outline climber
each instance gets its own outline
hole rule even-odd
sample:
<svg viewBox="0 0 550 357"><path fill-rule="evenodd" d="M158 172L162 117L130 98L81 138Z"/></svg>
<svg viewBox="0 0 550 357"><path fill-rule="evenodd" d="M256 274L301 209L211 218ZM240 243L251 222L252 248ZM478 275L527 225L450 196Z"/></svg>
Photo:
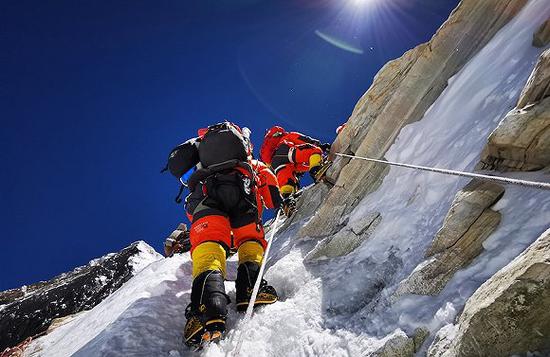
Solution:
<svg viewBox="0 0 550 357"><path fill-rule="evenodd" d="M187 252L191 249L190 238L190 234L186 224L180 223L177 229L172 232L169 237L165 240L164 245L164 251L166 257L171 257L175 254L179 254Z"/></svg>
<svg viewBox="0 0 550 357"><path fill-rule="evenodd" d="M246 311L267 245L261 220L263 207L278 208L282 203L275 175L262 163L251 158L252 148L249 136L250 131L229 122L225 122L199 130L199 136L180 145L171 152L167 167L177 178L192 167L197 166L196 170L186 183L190 192L186 199L186 211L192 223L190 231L191 253L193 264L193 279L190 303L186 310L187 322L184 329L184 341L188 346L199 348L205 342L218 340L224 335L228 300L223 283L226 275L226 256L231 248L237 248L239 262L236 281L236 306L238 311ZM278 298L275 289L262 279L259 292L253 307L274 303Z"/></svg>
<svg viewBox="0 0 550 357"><path fill-rule="evenodd" d="M299 176L307 171L316 183L323 179L329 164L328 162L323 159L323 155L330 150L331 144L327 143L323 144L319 141L310 137L297 132L286 132L281 126L274 126L266 132L261 149L260 157L262 161L269 165L274 169L281 192L284 199L283 208L287 216L292 213L293 207L292 195L299 189Z"/></svg>
<svg viewBox="0 0 550 357"><path fill-rule="evenodd" d="M337 127L336 132L337 136L338 135L343 131L347 124L348 123L344 123Z"/></svg>

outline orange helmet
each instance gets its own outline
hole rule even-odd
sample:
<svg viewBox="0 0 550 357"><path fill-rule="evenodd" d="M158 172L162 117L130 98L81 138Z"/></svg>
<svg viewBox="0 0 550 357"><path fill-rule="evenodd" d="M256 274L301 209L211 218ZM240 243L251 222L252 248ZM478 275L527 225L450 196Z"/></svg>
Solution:
<svg viewBox="0 0 550 357"><path fill-rule="evenodd" d="M287 133L286 132L285 129L279 126L273 126L273 127L266 131L266 133L264 137L264 139L281 137L282 136Z"/></svg>
<svg viewBox="0 0 550 357"><path fill-rule="evenodd" d="M336 133L339 134L340 134L341 131L346 127L346 123L345 123L341 125L336 129Z"/></svg>

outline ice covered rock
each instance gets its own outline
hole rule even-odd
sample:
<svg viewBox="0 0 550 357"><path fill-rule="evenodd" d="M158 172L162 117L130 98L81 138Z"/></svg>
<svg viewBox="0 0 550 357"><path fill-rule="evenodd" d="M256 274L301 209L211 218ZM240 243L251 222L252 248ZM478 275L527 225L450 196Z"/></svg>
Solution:
<svg viewBox="0 0 550 357"><path fill-rule="evenodd" d="M444 333L439 333L440 338L436 339L430 348L429 356L436 357L485 356L507 356L537 351L546 355L550 352L550 286L550 230L548 230L519 256L482 285L468 300L456 326L447 326Z"/></svg>
<svg viewBox="0 0 550 357"><path fill-rule="evenodd" d="M496 169L504 171L516 170L525 171L540 170L550 165L550 97L543 99L539 104L530 105L522 109L515 109L508 114L490 136L488 144L482 155L482 159L478 168L487 169Z"/></svg>
<svg viewBox="0 0 550 357"><path fill-rule="evenodd" d="M440 253L452 247L471 228L474 223L482 214L486 210L500 199L504 193L504 188L500 185L483 181L473 180L460 191L456 194L450 209L445 218L443 225L437 233L432 244L426 254L427 258L439 252Z"/></svg>
<svg viewBox="0 0 550 357"><path fill-rule="evenodd" d="M413 272L399 287L396 294L398 295L407 294L436 295L440 293L448 282L458 270L467 266L476 257L484 250L482 244L485 240L496 228L500 221L500 213L487 209L481 215L461 238L457 241L455 245L434 256Z"/></svg>
<svg viewBox="0 0 550 357"><path fill-rule="evenodd" d="M516 109L510 111L489 137L487 146L483 151L481 161L478 165L477 169L495 169L505 171L513 170L530 171L542 169L550 165L550 49L542 53L520 96Z"/></svg>
<svg viewBox="0 0 550 357"><path fill-rule="evenodd" d="M376 357L412 357L417 353L429 334L429 331L423 328L419 328L415 330L413 337L409 337L406 333L400 330L396 330L390 335L386 339L381 347L369 356Z"/></svg>
<svg viewBox="0 0 550 357"><path fill-rule="evenodd" d="M136 242L114 254L109 254L101 258L92 260L88 265L79 267L68 273L62 274L48 281L36 283L22 288L0 292L0 302L4 305L0 311L0 350L15 345L26 338L47 330L53 320L87 310L91 309L115 291L134 275L151 262L160 258L160 255L144 242Z"/></svg>
<svg viewBox="0 0 550 357"><path fill-rule="evenodd" d="M456 334L457 328L454 324L447 324L440 329L437 333L432 343L429 348L428 353L427 352L428 357L439 357L444 355L450 348L452 341Z"/></svg>
<svg viewBox="0 0 550 357"><path fill-rule="evenodd" d="M393 278L398 270L402 268L403 262L397 254L397 249L393 248L388 251L374 257L367 257L355 262L338 274L338 279L325 280L323 288L325 292L324 297L323 309L328 315L340 318L344 317L348 317L355 320L359 311L364 316L368 315L379 302L381 298L381 292L388 286L392 284ZM330 262L325 262L328 264L316 264L315 267L331 267Z"/></svg>
<svg viewBox="0 0 550 357"><path fill-rule="evenodd" d="M67 324L72 321L80 315L86 313L86 311L82 311L80 312L62 317L56 318L52 321L46 332L48 334L55 330L56 329Z"/></svg>
<svg viewBox="0 0 550 357"><path fill-rule="evenodd" d="M464 0L428 43L423 44L407 52L400 58L386 64L376 76L372 85L356 105L345 129L340 133L332 147L332 152L350 153L377 158L383 157L401 130L406 124L420 120L429 108L448 85L448 80L454 75L505 25L527 4L527 0ZM355 160L335 158L335 163L327 176L336 183L318 212L305 229L305 234L311 237L322 236L333 227L338 225L342 215L346 215L353 210L364 196L378 187L387 170L386 166ZM345 203L345 211L340 215L335 214L334 207Z"/></svg>
<svg viewBox="0 0 550 357"><path fill-rule="evenodd" d="M441 292L447 283L459 269L466 267L469 263L483 251L482 243L496 228L500 222L501 216L499 212L493 211L490 207L500 199L505 191L501 185L473 180L457 194L443 223L426 255L431 258L419 266L405 281L401 283L396 293L397 296L404 294L437 295Z"/></svg>
<svg viewBox="0 0 550 357"><path fill-rule="evenodd" d="M520 96L517 106L517 108L523 108L530 104L534 104L539 102L550 95L550 50L547 50L542 53L537 62L534 69L529 78Z"/></svg>
<svg viewBox="0 0 550 357"><path fill-rule="evenodd" d="M544 47L550 43L550 19L547 20L547 21L542 24L539 28L533 35L533 46L540 48Z"/></svg>
<svg viewBox="0 0 550 357"><path fill-rule="evenodd" d="M404 332L399 330L389 337L382 347L369 356L376 357L410 357L414 356L415 351L415 347L413 339L409 338Z"/></svg>
<svg viewBox="0 0 550 357"><path fill-rule="evenodd" d="M430 333L430 332L427 328L423 327L420 327L415 329L413 337L414 347L414 351L415 353L419 352L427 338L429 337Z"/></svg>
<svg viewBox="0 0 550 357"><path fill-rule="evenodd" d="M363 217L356 222L347 225L335 234L324 239L305 257L305 261L313 261L343 256L349 254L358 247L371 236L377 225L380 223L381 217L378 212L374 212Z"/></svg>

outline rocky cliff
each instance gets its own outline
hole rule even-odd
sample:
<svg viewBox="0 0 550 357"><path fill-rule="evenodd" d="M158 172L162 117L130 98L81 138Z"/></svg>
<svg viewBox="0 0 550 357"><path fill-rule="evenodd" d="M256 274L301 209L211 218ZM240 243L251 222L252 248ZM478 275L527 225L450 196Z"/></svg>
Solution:
<svg viewBox="0 0 550 357"><path fill-rule="evenodd" d="M550 311L548 307L550 303L550 229L541 236L517 258L483 284L468 300L456 325L446 326L437 340L430 349L430 356L505 356L515 354L523 354L528 351L550 352Z"/></svg>
<svg viewBox="0 0 550 357"><path fill-rule="evenodd" d="M356 105L346 127L337 138L333 146L333 151L377 158L383 157L405 125L420 120L426 112L447 86L450 78L455 74L492 39L494 35L524 7L526 0L490 0L484 1L466 0L461 3L430 41L411 50L398 59L387 63L377 75L372 85ZM312 220L302 231L309 236L322 236L334 232L342 216L351 212L362 198L377 187L385 171L385 167L375 164L368 164L335 157L334 169L329 174L336 186L329 194L326 201ZM334 207L338 207L340 211L334 212Z"/></svg>
<svg viewBox="0 0 550 357"><path fill-rule="evenodd" d="M325 278L327 288L325 292L327 314L363 320L371 333L386 337L396 327L406 333L398 353L395 349L390 355L413 355L411 349L419 328L430 333L429 341L436 340L429 349L430 356L493 356L521 355L536 351L546 353L550 336L547 329L548 318L541 312L548 276L543 243L530 244L550 226L550 199L547 192L538 192L477 181L470 182L431 174L419 173L333 156L335 163L328 177L335 186L329 189L314 187L308 197L308 212L314 211L297 230L299 236L312 246L304 252L306 263L325 274L339 266L343 272L338 282ZM358 102L344 130L333 145L332 151L408 163L464 170L528 171L534 174L519 177L549 182L548 169L550 162L548 111L550 83L548 79L548 29L550 6L546 1L463 1L429 43L421 45L386 65L377 75L371 87ZM415 349L420 356L429 352L427 343ZM511 261L524 250L521 258ZM322 199L314 200L322 192Z"/></svg>

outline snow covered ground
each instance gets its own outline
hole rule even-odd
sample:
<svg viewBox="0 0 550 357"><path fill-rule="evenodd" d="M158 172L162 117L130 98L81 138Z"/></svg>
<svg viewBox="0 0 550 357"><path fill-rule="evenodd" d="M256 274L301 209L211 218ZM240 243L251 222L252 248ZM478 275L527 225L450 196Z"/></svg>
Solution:
<svg viewBox="0 0 550 357"><path fill-rule="evenodd" d="M370 239L348 256L315 264L304 264L303 258L315 245L316 241L295 239L296 232L304 222L294 225L276 237L265 278L277 288L282 301L258 310L247 325L243 327L240 315L232 311L228 317L229 332L225 340L202 351L203 356L229 356L236 344L236 337L242 334L244 341L241 356L365 356L379 349L390 336L412 331L415 327L426 326L434 333L453 320L468 298L485 280L515 257L550 225L550 195L546 192L508 186L505 195L496 207L504 217L497 230L485 243L486 249L470 267L458 272L438 297L407 296L393 303L390 298L398 283L409 275L422 262L425 249L431 242L449 208L455 192L468 182L464 179L392 167L378 191L366 197L359 207L350 217L350 223L373 211L382 212L382 221ZM490 43L451 80L448 87L422 120L404 128L386 156L388 160L469 171L473 170L488 136L509 109L513 108L521 90L541 51L531 46L531 36L536 27L550 16L548 0L531 0L522 12L493 38ZM115 293L95 308L33 343L27 352L28 356L178 356L193 355L181 344L181 332L185 323L184 310L189 301L191 264L188 253L184 255L152 262ZM235 279L236 261L229 260L229 279ZM514 177L541 179L533 174L509 174ZM233 282L226 282L230 297L234 300Z"/></svg>

